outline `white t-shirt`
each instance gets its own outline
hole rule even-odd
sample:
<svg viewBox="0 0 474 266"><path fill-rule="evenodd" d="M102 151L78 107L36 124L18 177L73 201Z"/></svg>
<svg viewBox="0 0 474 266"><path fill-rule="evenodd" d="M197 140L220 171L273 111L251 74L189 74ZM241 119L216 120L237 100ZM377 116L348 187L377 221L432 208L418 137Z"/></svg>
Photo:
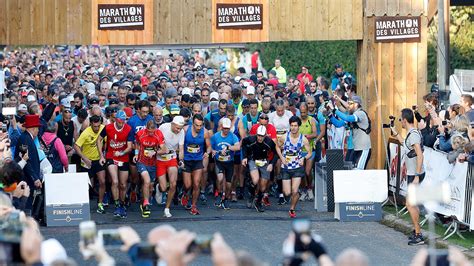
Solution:
<svg viewBox="0 0 474 266"><path fill-rule="evenodd" d="M168 148L169 152L166 154L157 157L157 160L162 161L168 161L172 159L176 158L176 150L178 150L179 146L180 145L184 145L185 134L184 130L182 130L177 134L173 133L171 129L171 123L165 123L160 126L159 129L162 133L164 137L166 147Z"/></svg>
<svg viewBox="0 0 474 266"><path fill-rule="evenodd" d="M291 111L285 110L284 116L279 117L275 111L269 114L269 123L273 125L277 131L277 135L282 135L289 131L290 127L289 119L294 115Z"/></svg>

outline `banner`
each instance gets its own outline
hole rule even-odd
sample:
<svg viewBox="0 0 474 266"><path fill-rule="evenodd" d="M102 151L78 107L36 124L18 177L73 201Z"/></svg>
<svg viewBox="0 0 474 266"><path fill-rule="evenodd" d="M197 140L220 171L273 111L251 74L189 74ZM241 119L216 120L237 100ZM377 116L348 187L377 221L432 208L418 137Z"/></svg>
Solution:
<svg viewBox="0 0 474 266"><path fill-rule="evenodd" d="M333 172L334 178L334 202L339 203L345 203L350 202L354 203L361 202L382 202L386 200L388 195L386 170L337 170Z"/></svg>
<svg viewBox="0 0 474 266"><path fill-rule="evenodd" d="M420 42L421 38L421 19L419 16L415 17L399 16L390 17L385 16L381 17L375 17L374 33L375 35L375 42Z"/></svg>
<svg viewBox="0 0 474 266"><path fill-rule="evenodd" d="M388 157L389 161L388 165L389 175L388 188L390 192L396 193L397 191L397 183L399 175L400 163L400 145L397 143L391 140L389 140L388 149Z"/></svg>
<svg viewBox="0 0 474 266"><path fill-rule="evenodd" d="M98 30L144 30L145 20L145 5L115 4L98 4Z"/></svg>
<svg viewBox="0 0 474 266"><path fill-rule="evenodd" d="M216 29L263 29L263 4L225 4L217 3L216 6Z"/></svg>

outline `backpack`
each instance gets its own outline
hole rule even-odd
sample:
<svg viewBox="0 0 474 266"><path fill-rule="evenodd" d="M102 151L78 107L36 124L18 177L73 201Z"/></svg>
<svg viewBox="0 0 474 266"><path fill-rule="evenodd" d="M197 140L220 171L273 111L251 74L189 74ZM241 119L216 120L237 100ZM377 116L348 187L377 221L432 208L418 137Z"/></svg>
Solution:
<svg viewBox="0 0 474 266"><path fill-rule="evenodd" d="M40 138L43 145L43 149L45 153L46 157L50 163L52 167L52 173L63 173L63 166L60 159L59 154L54 145L58 137L55 137L51 142L49 145L46 145L42 138Z"/></svg>
<svg viewBox="0 0 474 266"><path fill-rule="evenodd" d="M368 120L368 127L365 129L359 127L358 122L355 122L351 123L353 129L359 129L366 133L366 134L370 134L371 132L371 120L367 113L364 110L360 109L363 113L364 112Z"/></svg>

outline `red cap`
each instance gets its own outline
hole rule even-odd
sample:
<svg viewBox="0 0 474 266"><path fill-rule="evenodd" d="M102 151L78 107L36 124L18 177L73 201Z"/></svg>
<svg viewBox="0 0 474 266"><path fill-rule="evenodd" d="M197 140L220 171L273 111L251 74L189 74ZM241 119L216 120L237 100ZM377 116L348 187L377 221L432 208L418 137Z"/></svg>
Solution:
<svg viewBox="0 0 474 266"><path fill-rule="evenodd" d="M142 76L144 77L141 77L141 82L142 86L148 86L149 82L147 77L146 76Z"/></svg>
<svg viewBox="0 0 474 266"><path fill-rule="evenodd" d="M133 112L131 108L129 107L124 107L123 110L126 114L128 118L132 117L133 116Z"/></svg>
<svg viewBox="0 0 474 266"><path fill-rule="evenodd" d="M25 122L23 126L26 128L30 128L39 127L41 126L40 122L40 118L39 115L26 115L25 118Z"/></svg>

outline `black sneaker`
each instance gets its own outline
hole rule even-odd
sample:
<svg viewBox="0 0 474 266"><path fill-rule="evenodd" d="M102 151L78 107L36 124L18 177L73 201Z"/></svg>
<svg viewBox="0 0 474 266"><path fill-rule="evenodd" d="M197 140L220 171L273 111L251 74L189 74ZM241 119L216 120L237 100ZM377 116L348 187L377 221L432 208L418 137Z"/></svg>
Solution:
<svg viewBox="0 0 474 266"><path fill-rule="evenodd" d="M287 203L286 199L284 198L286 197L281 196L280 198L279 196L278 205L283 205Z"/></svg>
<svg viewBox="0 0 474 266"><path fill-rule="evenodd" d="M408 245L414 246L415 245L421 245L425 244L425 241L423 236L421 235L423 234L417 234L413 239L409 240Z"/></svg>
<svg viewBox="0 0 474 266"><path fill-rule="evenodd" d="M250 208L248 209L252 208L254 200L254 197L249 197L247 201L247 208Z"/></svg>
<svg viewBox="0 0 474 266"><path fill-rule="evenodd" d="M222 208L225 210L229 210L230 208L229 201L228 199L224 199L222 203Z"/></svg>
<svg viewBox="0 0 474 266"><path fill-rule="evenodd" d="M415 230L412 230L412 231L408 237L409 241L410 240L414 239L416 235Z"/></svg>
<svg viewBox="0 0 474 266"><path fill-rule="evenodd" d="M255 202L255 208L257 211L258 212L264 212L264 208L262 202Z"/></svg>
<svg viewBox="0 0 474 266"><path fill-rule="evenodd" d="M222 197L220 196L216 196L215 199L214 206L219 207L221 207L222 201Z"/></svg>
<svg viewBox="0 0 474 266"><path fill-rule="evenodd" d="M142 211L142 216L143 218L147 218L150 217L151 211L149 206L148 204L146 205L140 205L141 213Z"/></svg>

